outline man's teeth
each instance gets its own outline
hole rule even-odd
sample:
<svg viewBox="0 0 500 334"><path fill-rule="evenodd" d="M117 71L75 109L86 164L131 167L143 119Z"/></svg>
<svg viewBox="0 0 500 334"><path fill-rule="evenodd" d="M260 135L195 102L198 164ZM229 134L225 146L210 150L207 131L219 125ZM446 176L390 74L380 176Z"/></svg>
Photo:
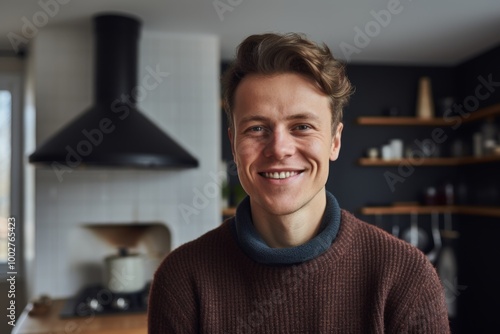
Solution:
<svg viewBox="0 0 500 334"><path fill-rule="evenodd" d="M288 172L281 171L283 172L267 172L263 173L266 178L279 179L283 179L288 178L292 176L294 176L298 174L298 172L292 171L293 172L287 171Z"/></svg>

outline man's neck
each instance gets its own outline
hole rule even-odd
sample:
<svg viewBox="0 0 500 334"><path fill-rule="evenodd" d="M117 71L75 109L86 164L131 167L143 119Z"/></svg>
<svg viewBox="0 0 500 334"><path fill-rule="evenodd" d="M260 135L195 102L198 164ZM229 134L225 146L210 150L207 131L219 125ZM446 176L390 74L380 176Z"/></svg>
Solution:
<svg viewBox="0 0 500 334"><path fill-rule="evenodd" d="M276 215L261 209L252 202L251 205L252 218L254 226L268 246L274 248L285 248L298 246L303 244L314 238L319 232L323 216L326 206L326 195L324 191L320 191L315 197L300 209L292 213L285 215Z"/></svg>

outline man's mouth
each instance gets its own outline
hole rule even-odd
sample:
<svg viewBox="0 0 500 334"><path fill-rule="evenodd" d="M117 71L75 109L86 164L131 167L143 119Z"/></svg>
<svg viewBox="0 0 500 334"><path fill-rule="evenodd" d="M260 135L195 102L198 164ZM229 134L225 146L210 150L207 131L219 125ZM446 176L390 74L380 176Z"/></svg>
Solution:
<svg viewBox="0 0 500 334"><path fill-rule="evenodd" d="M281 172L276 171L274 172L264 172L259 174L263 176L263 177L273 179L285 179L299 174L299 172L297 171L279 171Z"/></svg>

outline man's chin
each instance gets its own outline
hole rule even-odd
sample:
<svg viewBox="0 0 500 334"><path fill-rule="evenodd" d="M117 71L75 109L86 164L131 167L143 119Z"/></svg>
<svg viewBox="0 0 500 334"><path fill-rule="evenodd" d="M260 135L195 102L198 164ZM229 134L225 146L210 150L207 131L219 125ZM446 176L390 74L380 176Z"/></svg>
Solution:
<svg viewBox="0 0 500 334"><path fill-rule="evenodd" d="M281 200L272 199L271 201L267 202L263 205L262 204L263 209L269 213L270 214L277 216L284 216L289 215L299 210L300 206L294 201L290 200L289 201L285 200L281 201Z"/></svg>

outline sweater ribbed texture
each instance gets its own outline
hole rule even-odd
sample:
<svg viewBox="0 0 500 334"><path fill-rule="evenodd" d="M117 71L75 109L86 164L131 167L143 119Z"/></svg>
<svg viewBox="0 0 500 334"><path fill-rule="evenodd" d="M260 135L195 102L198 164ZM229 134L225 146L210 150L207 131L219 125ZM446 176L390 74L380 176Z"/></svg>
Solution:
<svg viewBox="0 0 500 334"><path fill-rule="evenodd" d="M423 254L412 246L371 225L362 222L346 211L342 211L340 228L334 241L325 252L313 259L297 265L273 266L259 263L247 255L238 244L231 230L232 219L201 237L178 248L168 255L156 272L150 295L148 317L149 333L374 333L449 333L449 327L443 289L433 267Z"/></svg>

